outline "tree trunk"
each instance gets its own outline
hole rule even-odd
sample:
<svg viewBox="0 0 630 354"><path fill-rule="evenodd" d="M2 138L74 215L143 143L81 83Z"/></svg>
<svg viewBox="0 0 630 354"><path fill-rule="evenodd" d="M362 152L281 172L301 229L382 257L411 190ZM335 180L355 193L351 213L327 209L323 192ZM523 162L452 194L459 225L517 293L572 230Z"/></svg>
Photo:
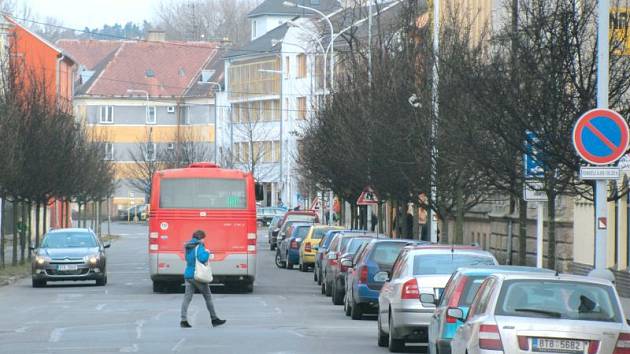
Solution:
<svg viewBox="0 0 630 354"><path fill-rule="evenodd" d="M454 237L455 239L454 244L463 244L464 240L463 234L465 213L464 210L464 203L463 188L458 184L456 191L456 203L455 226L455 231Z"/></svg>
<svg viewBox="0 0 630 354"><path fill-rule="evenodd" d="M43 204L42 225L42 234L46 234L47 230L48 231L47 227L48 201L47 199Z"/></svg>
<svg viewBox="0 0 630 354"><path fill-rule="evenodd" d="M556 212L555 208L556 200L556 194L548 194L547 210L548 222L548 268L555 270L559 270L556 260L556 239L555 220Z"/></svg>
<svg viewBox="0 0 630 354"><path fill-rule="evenodd" d="M32 251L31 253L30 249L32 246L32 204L29 200L28 206L27 223L27 243L29 250L28 255L28 259L30 262L32 255Z"/></svg>
<svg viewBox="0 0 630 354"><path fill-rule="evenodd" d="M377 231L380 235L384 233L385 214L383 211L385 203L379 203L377 206L378 210L377 211L378 224L377 225Z"/></svg>
<svg viewBox="0 0 630 354"><path fill-rule="evenodd" d="M35 248L39 247L40 231L40 208L41 204L38 202L37 204L36 202L35 221Z"/></svg>
<svg viewBox="0 0 630 354"><path fill-rule="evenodd" d="M442 244L453 244L454 239L451 237L449 237L450 229L449 220L448 216L443 217L445 218L441 218L442 222L442 226L441 230L439 243Z"/></svg>
<svg viewBox="0 0 630 354"><path fill-rule="evenodd" d="M521 197L519 200L519 230L518 241L519 245L518 252L518 256L519 264L524 266L527 265L527 217L527 202Z"/></svg>
<svg viewBox="0 0 630 354"><path fill-rule="evenodd" d="M418 206L414 203L412 208L413 212L413 216L412 220L413 224L412 227L413 233L412 238L415 239L419 240L420 238L419 217L419 210L420 212L419 206Z"/></svg>
<svg viewBox="0 0 630 354"><path fill-rule="evenodd" d="M17 228L18 218L18 202L14 200L12 203L13 212L12 223L13 234L12 241L12 260L11 262L12 266L16 266L18 263L19 236Z"/></svg>
<svg viewBox="0 0 630 354"><path fill-rule="evenodd" d="M22 223L25 228L20 234L20 263L23 264L25 263L26 240L26 233L28 229L26 214L27 207L26 203L22 203L21 206L21 215Z"/></svg>
<svg viewBox="0 0 630 354"><path fill-rule="evenodd" d="M5 203L6 203L5 199L1 199L3 200L0 200L0 267L3 268L5 267L5 237L4 228L3 226L6 221L5 216L4 209L5 211Z"/></svg>

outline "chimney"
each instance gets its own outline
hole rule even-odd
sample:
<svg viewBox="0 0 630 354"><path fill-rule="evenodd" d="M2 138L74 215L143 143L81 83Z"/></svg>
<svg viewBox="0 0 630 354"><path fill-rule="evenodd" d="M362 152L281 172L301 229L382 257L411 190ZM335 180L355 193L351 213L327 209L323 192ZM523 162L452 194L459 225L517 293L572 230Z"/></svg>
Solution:
<svg viewBox="0 0 630 354"><path fill-rule="evenodd" d="M147 41L160 42L164 42L166 39L166 32L160 29L153 29L148 31L146 38Z"/></svg>

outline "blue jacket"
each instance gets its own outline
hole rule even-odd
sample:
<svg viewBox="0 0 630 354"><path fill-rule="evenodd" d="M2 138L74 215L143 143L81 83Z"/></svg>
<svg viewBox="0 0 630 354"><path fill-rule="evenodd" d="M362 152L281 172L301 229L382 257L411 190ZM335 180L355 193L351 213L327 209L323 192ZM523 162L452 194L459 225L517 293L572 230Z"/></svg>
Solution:
<svg viewBox="0 0 630 354"><path fill-rule="evenodd" d="M184 274L184 279L193 279L194 277L196 259L195 258L195 249L197 249L196 257L200 262L205 263L209 260L210 252L205 249L203 242L196 238L192 238L191 240L186 243L185 248L186 268ZM201 246L196 248L199 244Z"/></svg>

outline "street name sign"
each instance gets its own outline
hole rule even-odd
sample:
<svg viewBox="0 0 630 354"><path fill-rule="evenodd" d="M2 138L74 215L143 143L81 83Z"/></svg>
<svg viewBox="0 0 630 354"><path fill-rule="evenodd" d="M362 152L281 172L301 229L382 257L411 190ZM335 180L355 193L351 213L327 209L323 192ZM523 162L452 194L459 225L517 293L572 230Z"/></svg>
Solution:
<svg viewBox="0 0 630 354"><path fill-rule="evenodd" d="M577 121L574 127L573 134L573 144L579 156L587 162L594 165L608 165L613 163L623 156L627 149L630 137L628 125L621 115L614 111L607 109L593 109L582 115Z"/></svg>
<svg viewBox="0 0 630 354"><path fill-rule="evenodd" d="M544 190L542 190L544 187L543 183L539 182L531 182L525 183L524 190L524 199L529 202L543 202L547 201L547 196Z"/></svg>
<svg viewBox="0 0 630 354"><path fill-rule="evenodd" d="M620 169L617 167L613 167L585 166L580 167L580 178L583 180L603 180L620 179Z"/></svg>

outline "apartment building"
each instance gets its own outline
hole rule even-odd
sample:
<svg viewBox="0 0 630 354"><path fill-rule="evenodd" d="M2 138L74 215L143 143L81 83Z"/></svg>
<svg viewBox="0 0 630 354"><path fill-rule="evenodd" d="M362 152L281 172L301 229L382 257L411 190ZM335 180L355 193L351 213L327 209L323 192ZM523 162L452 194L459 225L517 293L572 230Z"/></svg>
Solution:
<svg viewBox="0 0 630 354"><path fill-rule="evenodd" d="M74 97L74 113L97 138L105 141L106 158L115 162L117 186L112 202L119 209L146 202L146 194L133 181L138 179L139 160L152 161L176 149L183 149L194 144L198 159L215 161L215 124L218 108L216 102L216 92L221 90L221 83L223 76L223 63L218 42L183 42L165 41L163 32L154 32L144 41L72 40L61 40L56 44L77 59L80 66Z"/></svg>

